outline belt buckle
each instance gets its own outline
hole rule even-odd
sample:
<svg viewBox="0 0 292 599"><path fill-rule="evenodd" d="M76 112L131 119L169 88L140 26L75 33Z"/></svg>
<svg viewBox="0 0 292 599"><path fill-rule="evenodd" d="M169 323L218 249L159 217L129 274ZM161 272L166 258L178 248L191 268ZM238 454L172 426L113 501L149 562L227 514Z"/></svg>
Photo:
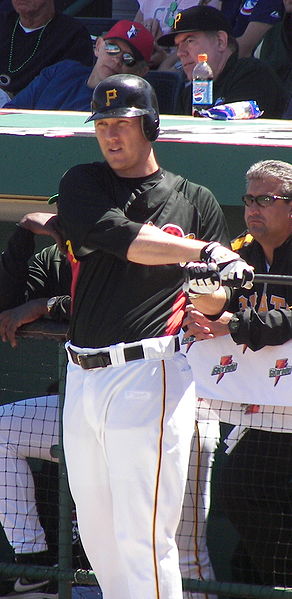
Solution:
<svg viewBox="0 0 292 599"><path fill-rule="evenodd" d="M86 369L86 365L84 365L83 359L86 359L89 354L85 354L77 353L76 356L77 361L78 365L84 369Z"/></svg>
<svg viewBox="0 0 292 599"><path fill-rule="evenodd" d="M98 352L95 354L91 354L85 353L87 354L77 353L76 355L76 359L79 366L84 369L89 370L89 369L104 368L111 365L110 355L106 352Z"/></svg>

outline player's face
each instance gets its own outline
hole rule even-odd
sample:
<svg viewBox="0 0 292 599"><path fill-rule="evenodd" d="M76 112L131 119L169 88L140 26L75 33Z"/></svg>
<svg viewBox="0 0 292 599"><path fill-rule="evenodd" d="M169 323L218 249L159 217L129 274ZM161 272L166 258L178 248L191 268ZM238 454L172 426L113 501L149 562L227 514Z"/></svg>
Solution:
<svg viewBox="0 0 292 599"><path fill-rule="evenodd" d="M181 61L185 73L188 79L191 80L194 66L197 64L197 60L198 54L205 53L208 55L208 62L215 74L221 57L220 48L220 37L216 33L212 34L208 34L204 32L192 32L190 33L181 33L175 36L175 45L177 49L177 54Z"/></svg>
<svg viewBox="0 0 292 599"><path fill-rule="evenodd" d="M249 207L245 206L245 220L250 233L262 244L268 243L270 245L276 247L282 244L292 233L292 220L290 216L292 209L292 201L288 202L284 200L276 199L274 203L266 207L260 206L254 202ZM287 195L282 190L281 181L274 178L267 178L264 180L253 180L248 185L246 193L255 196L264 195L264 194L284 196Z"/></svg>
<svg viewBox="0 0 292 599"><path fill-rule="evenodd" d="M144 137L141 126L141 117L134 117L130 118L107 118L95 121L95 127L96 135L100 148L105 159L111 167L119 176L126 177L138 177L147 175L147 163L151 150L151 144Z"/></svg>

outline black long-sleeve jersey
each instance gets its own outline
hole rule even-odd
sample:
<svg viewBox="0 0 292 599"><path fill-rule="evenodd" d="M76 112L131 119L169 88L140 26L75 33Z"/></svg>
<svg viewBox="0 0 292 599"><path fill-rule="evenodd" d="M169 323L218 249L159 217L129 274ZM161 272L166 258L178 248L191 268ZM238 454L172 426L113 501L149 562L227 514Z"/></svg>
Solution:
<svg viewBox="0 0 292 599"><path fill-rule="evenodd" d="M31 299L48 298L55 296L61 296L54 310L54 320L68 320L68 312L70 312L70 298L71 270L70 265L65 256L60 253L58 248L55 244L45 248L35 255L32 261L30 261L34 253L35 246L33 233L17 226L15 231L10 238L7 247L2 253L0 259L0 311L15 307Z"/></svg>
<svg viewBox="0 0 292 599"><path fill-rule="evenodd" d="M119 178L106 163L90 163L76 166L66 172L60 183L58 206L58 212L72 258L73 278L72 292L73 308L70 329L70 338L75 345L82 347L102 347L121 342L131 342L146 338L174 334L179 330L184 313L186 299L182 289L184 279L183 270L180 265L147 266L129 262L126 258L128 248L145 223L152 224L169 233L183 237L191 234L196 238L208 241L216 240L228 246L229 242L227 227L220 206L208 189L161 169L149 176L139 179Z"/></svg>
<svg viewBox="0 0 292 599"><path fill-rule="evenodd" d="M255 284L251 290L242 289L234 293L229 309L234 312L239 320L238 330L231 335L236 344L245 344L255 351L267 345L281 345L292 338L292 286L286 285L279 285L270 284ZM249 234L244 234L232 242L233 251L238 252L244 260L255 267L255 273L267 273L267 267L264 253L260 244ZM292 236L279 247L275 249L273 262L270 267L269 274L275 274L292 275Z"/></svg>

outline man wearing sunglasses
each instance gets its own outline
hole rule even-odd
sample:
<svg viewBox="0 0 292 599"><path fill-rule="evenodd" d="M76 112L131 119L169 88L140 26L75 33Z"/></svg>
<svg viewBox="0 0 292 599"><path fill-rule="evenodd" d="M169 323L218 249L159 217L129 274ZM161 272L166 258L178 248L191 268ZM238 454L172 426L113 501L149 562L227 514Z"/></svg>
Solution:
<svg viewBox="0 0 292 599"><path fill-rule="evenodd" d="M251 406L247 396L245 405L228 403L230 411L234 405L242 414L241 423L245 421L246 407L262 418L257 429L254 420L240 440L223 463L218 490L221 506L241 537L232 559L233 581L274 586L292 587L291 497L292 441L291 429L284 415L291 415L291 407L282 407L280 417L274 411L274 406ZM251 166L247 173L247 190L242 199L244 204L244 216L248 230L234 241L232 246L249 264L254 266L256 273L292 275L292 165L278 160L265 160ZM218 321L212 322L198 312L192 311L188 318L188 336L192 334L200 340L230 333L234 341L255 351L267 346L279 346L292 338L292 286L272 284L256 284L249 290L234 291L229 309ZM287 348L278 357L287 358ZM257 368L257 353L253 361ZM191 362L191 348L188 355ZM235 439L235 429L231 435Z"/></svg>
<svg viewBox="0 0 292 599"><path fill-rule="evenodd" d="M92 92L96 85L110 75L121 74L132 74L144 77L149 69L148 64L152 55L154 39L152 35L142 24L127 20L122 20L117 23L102 37L97 38L94 50L96 62L93 68L87 67L76 61L64 60L42 70L40 74L24 89L11 100L4 105L5 108L50 110L63 110L90 111Z"/></svg>

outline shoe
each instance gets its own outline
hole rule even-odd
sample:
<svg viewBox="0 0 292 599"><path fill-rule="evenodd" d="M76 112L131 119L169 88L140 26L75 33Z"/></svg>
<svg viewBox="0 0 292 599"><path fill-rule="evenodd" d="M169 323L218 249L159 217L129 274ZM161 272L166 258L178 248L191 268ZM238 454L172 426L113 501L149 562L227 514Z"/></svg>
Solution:
<svg viewBox="0 0 292 599"><path fill-rule="evenodd" d="M0 598L3 599L21 598L26 599L58 599L58 583L54 581L38 581L30 579L26 579L25 577L18 577L20 578L0 581Z"/></svg>

